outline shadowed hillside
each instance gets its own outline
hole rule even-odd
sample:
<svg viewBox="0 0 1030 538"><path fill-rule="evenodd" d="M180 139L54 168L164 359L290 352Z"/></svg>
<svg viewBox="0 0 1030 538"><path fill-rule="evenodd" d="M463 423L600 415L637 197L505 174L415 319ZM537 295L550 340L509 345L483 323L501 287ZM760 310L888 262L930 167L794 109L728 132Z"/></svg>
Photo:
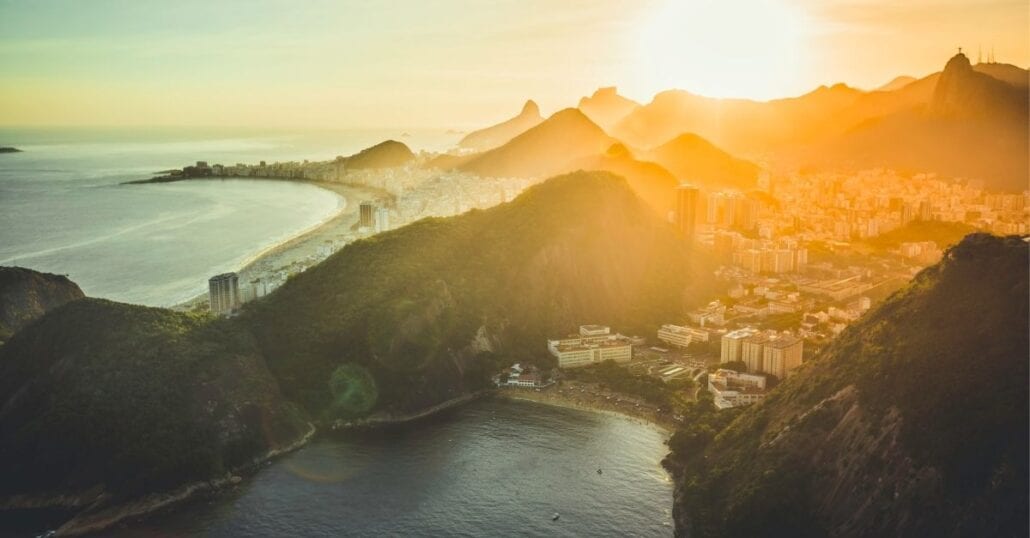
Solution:
<svg viewBox="0 0 1030 538"><path fill-rule="evenodd" d="M8 339L14 332L45 313L70 301L82 298L84 294L76 284L64 276L38 272L18 267L0 267L0 343Z"/></svg>
<svg viewBox="0 0 1030 538"><path fill-rule="evenodd" d="M669 211L674 210L676 189L680 182L667 170L658 164L636 159L630 150L620 143L612 145L603 155L587 157L571 164L570 168L606 171L625 178L631 189L654 209L660 218L666 218Z"/></svg>
<svg viewBox="0 0 1030 538"><path fill-rule="evenodd" d="M727 427L689 426L674 436L666 464L676 477L675 516L678 534L694 536L1025 536L1028 528L1028 373L1028 246L1022 239L972 234L948 252L942 262L919 273L910 285L850 327L825 350L772 392L765 401L745 410Z"/></svg>
<svg viewBox="0 0 1030 538"><path fill-rule="evenodd" d="M268 371L249 333L229 321L95 299L82 299L58 308L15 335L0 351L0 477L0 495L36 494L54 504L85 508L104 495L101 505L191 481L220 476L271 450L297 441L309 429L300 410L282 400L277 384ZM48 493L67 494L69 498L51 498Z"/></svg>
<svg viewBox="0 0 1030 538"><path fill-rule="evenodd" d="M251 328L287 394L326 418L360 416L372 410L399 412L413 411L482 387L498 365L515 361L548 362L545 337L565 334L584 322L607 323L620 330L643 331L676 317L705 293L711 281L705 263L686 250L678 233L637 198L621 178L602 173L577 173L552 179L531 188L511 203L447 219L428 219L353 245L299 276L245 312L242 321ZM329 386L334 374L344 389L369 396L340 403L338 390Z"/></svg>

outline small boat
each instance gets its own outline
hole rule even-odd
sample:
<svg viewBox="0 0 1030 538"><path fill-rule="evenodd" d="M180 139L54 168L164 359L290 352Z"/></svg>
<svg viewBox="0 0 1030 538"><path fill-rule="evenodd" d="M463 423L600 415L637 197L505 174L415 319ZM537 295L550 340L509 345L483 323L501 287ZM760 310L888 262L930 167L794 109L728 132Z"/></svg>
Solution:
<svg viewBox="0 0 1030 538"><path fill-rule="evenodd" d="M597 474L601 475L602 473L603 475L603 472L601 468L598 468L597 470Z"/></svg>
<svg viewBox="0 0 1030 538"><path fill-rule="evenodd" d="M552 517L552 521L556 521L560 518L560 514L556 512L555 512Z"/></svg>

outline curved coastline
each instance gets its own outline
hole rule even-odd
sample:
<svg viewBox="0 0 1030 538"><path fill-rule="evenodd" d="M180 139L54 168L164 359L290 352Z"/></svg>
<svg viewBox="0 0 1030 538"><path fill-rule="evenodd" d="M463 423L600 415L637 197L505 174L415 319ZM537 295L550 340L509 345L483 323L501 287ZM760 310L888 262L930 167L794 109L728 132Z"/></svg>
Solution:
<svg viewBox="0 0 1030 538"><path fill-rule="evenodd" d="M670 437L676 428L676 424L670 421L663 421L642 413L637 414L574 400L560 395L556 395L552 392L537 392L531 389L511 388L496 391L496 397L504 399L529 402L548 406L601 414L627 419L640 424L651 426L662 432L666 438Z"/></svg>
<svg viewBox="0 0 1030 538"><path fill-rule="evenodd" d="M202 181L233 179L305 183L333 193L339 198L336 210L321 221L300 231L293 235L278 242L268 245L245 257L234 271L241 274L241 280L247 279L261 264L287 266L303 260L317 248L318 243L331 236L348 232L351 225L357 221L357 210L361 202L379 199L389 196L385 191L357 185L290 178L229 176L230 177L204 177L179 179L174 181ZM170 304L166 307L178 310L190 310L200 308L208 297L204 291L187 299ZM169 183L173 181L160 181L142 180L122 183L128 185Z"/></svg>

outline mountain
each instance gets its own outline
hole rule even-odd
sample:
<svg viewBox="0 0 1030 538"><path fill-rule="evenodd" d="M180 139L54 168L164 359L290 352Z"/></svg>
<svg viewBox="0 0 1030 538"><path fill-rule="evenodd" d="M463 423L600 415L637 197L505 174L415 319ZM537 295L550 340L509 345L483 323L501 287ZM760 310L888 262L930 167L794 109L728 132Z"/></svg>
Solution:
<svg viewBox="0 0 1030 538"><path fill-rule="evenodd" d="M74 300L83 298L84 294L76 284L64 276L38 272L18 267L0 267L0 343L6 340L19 329L48 311Z"/></svg>
<svg viewBox="0 0 1030 538"><path fill-rule="evenodd" d="M586 116L605 130L609 131L621 120L633 111L640 107L639 103L619 95L616 87L607 87L596 90L592 96L580 98L578 107Z"/></svg>
<svg viewBox="0 0 1030 538"><path fill-rule="evenodd" d="M489 177L545 177L570 170L570 164L582 158L602 154L616 142L579 110L573 107L557 112L538 125L517 136L500 147L485 152L462 164L458 168L467 172Z"/></svg>
<svg viewBox="0 0 1030 538"><path fill-rule="evenodd" d="M363 150L353 155L343 158L338 158L336 162L343 165L345 170L356 170L390 168L406 165L414 160L415 156L408 146L401 142L391 140L387 140Z"/></svg>
<svg viewBox="0 0 1030 538"><path fill-rule="evenodd" d="M479 152L489 150L502 145L543 121L538 105L533 100L528 100L521 111L517 116L498 124L479 130L471 132L460 140L458 145L462 148Z"/></svg>
<svg viewBox="0 0 1030 538"><path fill-rule="evenodd" d="M694 184L709 190L735 189L744 191L756 188L760 168L753 163L734 157L697 135L689 133L684 133L653 149L647 154L649 158L672 172L681 182Z"/></svg>
<svg viewBox="0 0 1030 538"><path fill-rule="evenodd" d="M569 333L582 323L606 323L621 331L642 334L669 319L678 319L710 293L712 268L688 246L676 228L657 217L620 178L606 173L579 172L534 185L511 202L449 218L431 218L351 244L318 265L294 277L268 296L247 304L239 317L229 319L88 299L71 301L19 330L0 351L0 508L57 507L79 512L65 531L95 530L227 480L235 471L302 443L312 431L307 418L320 425L366 417L393 417L414 413L489 386L489 376L511 362L554 363L546 351L545 338Z"/></svg>
<svg viewBox="0 0 1030 538"><path fill-rule="evenodd" d="M939 78L929 108L930 113L935 116L941 116L978 119L993 116L1001 116L1003 121L1008 114L1023 114L1015 120L1025 124L1027 117L1026 91L986 74L976 71L964 54L959 53L949 60Z"/></svg>
<svg viewBox="0 0 1030 538"><path fill-rule="evenodd" d="M919 273L908 286L844 331L840 337L770 393L765 401L738 412L697 412L702 419L674 434L666 465L674 473L677 534L695 536L1026 536L1028 523L1028 373L1028 245L1019 238L972 234L947 252L942 262Z"/></svg>
<svg viewBox="0 0 1030 538"><path fill-rule="evenodd" d="M855 105L864 93L859 90L838 84L830 87L824 86L802 96L763 102L741 99L717 99L700 96L681 90L672 90L658 93L651 102L635 110L618 123L612 132L616 137L638 147L653 147L685 132L695 133L733 152L748 153L764 152L809 142L846 129L833 115Z"/></svg>
<svg viewBox="0 0 1030 538"><path fill-rule="evenodd" d="M79 299L59 307L15 334L0 350L0 477L0 507L56 507L78 511L77 525L108 517L120 504L146 494L219 478L300 440L310 429L300 409L284 401L250 333L232 321L94 299Z"/></svg>
<svg viewBox="0 0 1030 538"><path fill-rule="evenodd" d="M886 84L876 89L876 91L892 91L900 89L918 80L915 77L902 75L895 78Z"/></svg>
<svg viewBox="0 0 1030 538"><path fill-rule="evenodd" d="M886 167L919 172L934 172L945 176L982 179L986 187L998 190L1023 190L1030 181L1027 127L1027 70L1005 64L970 64L964 55L958 54L940 73L867 93L841 84L819 88L803 96L762 102L740 99L712 99L676 89L657 94L651 102L634 110L609 131L616 137L636 147L653 147L683 132L694 133L737 155L761 154L783 168L832 165L837 169ZM955 104L947 113L947 103Z"/></svg>
<svg viewBox="0 0 1030 538"><path fill-rule="evenodd" d="M604 154L586 157L572 163L570 168L606 171L625 178L631 189L654 209L660 217L664 217L675 208L676 188L680 183L674 175L657 163L638 160L626 146L617 142L607 150Z"/></svg>
<svg viewBox="0 0 1030 538"><path fill-rule="evenodd" d="M1011 64L990 62L986 63L981 62L973 65L973 69L980 73L985 74L1019 88L1027 88L1030 84L1030 71Z"/></svg>
<svg viewBox="0 0 1030 538"><path fill-rule="evenodd" d="M846 133L806 150L805 160L812 163L834 163L862 167L885 166L903 170L936 172L946 176L982 179L986 187L996 190L1021 191L1030 183L1030 131L1028 127L1028 90L1001 81L972 69L965 55L959 54L951 59L936 80L932 97L923 105L895 112L861 123ZM921 83L910 84L906 89Z"/></svg>
<svg viewBox="0 0 1030 538"><path fill-rule="evenodd" d="M270 296L246 309L241 319L252 331L286 394L324 420L362 416L370 412L392 415L414 412L486 386L489 377L498 367L518 361L548 363L545 338L568 333L584 322L597 322L638 334L680 314L699 301L712 281L706 260L687 249L675 228L656 216L628 187L626 181L610 174L581 172L551 179L530 188L510 203L445 219L427 219L352 245L291 280ZM365 395L342 403L336 393Z"/></svg>

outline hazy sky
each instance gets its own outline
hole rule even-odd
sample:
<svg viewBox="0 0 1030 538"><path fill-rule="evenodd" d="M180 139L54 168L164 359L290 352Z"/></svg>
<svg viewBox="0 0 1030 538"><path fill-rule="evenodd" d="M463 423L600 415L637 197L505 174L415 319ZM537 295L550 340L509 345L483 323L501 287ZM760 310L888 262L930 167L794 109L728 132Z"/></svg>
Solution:
<svg viewBox="0 0 1030 538"><path fill-rule="evenodd" d="M708 95L765 99L804 93L818 86L842 81L863 88L876 87L899 74L921 76L937 70L962 45L975 62L977 46L994 49L998 60L1026 67L1030 60L1030 4L1025 0L546 0L289 1L127 0L54 1L0 0L0 125L204 125L294 127L468 127L515 114L527 97L538 101L546 114L570 105L599 86L617 85L622 93L645 102L662 89L677 87Z"/></svg>

